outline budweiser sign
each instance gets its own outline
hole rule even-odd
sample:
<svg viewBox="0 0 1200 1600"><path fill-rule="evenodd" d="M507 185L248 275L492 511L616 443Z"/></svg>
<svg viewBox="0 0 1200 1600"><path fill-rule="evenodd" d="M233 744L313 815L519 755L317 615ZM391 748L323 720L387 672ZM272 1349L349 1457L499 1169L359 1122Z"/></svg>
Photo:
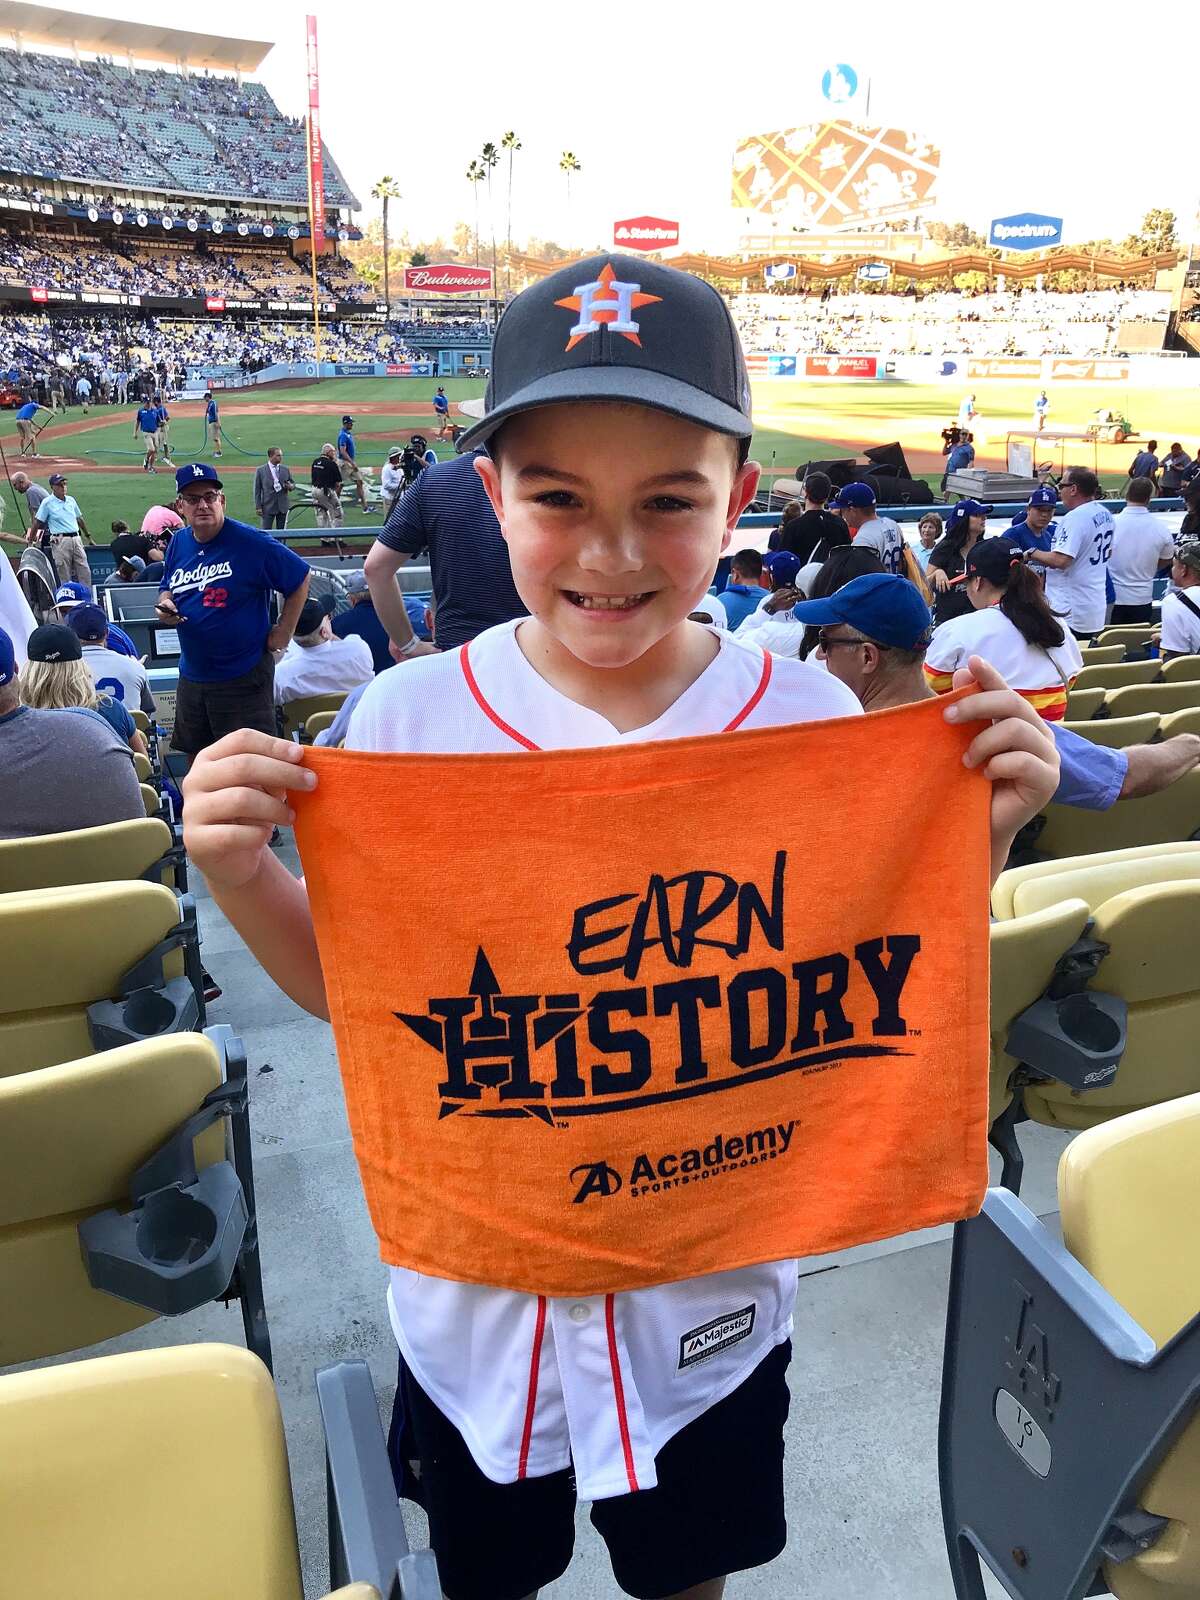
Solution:
<svg viewBox="0 0 1200 1600"><path fill-rule="evenodd" d="M406 290L423 290L444 293L469 293L490 292L492 285L492 273L490 268L450 264L437 264L425 266L411 266L404 269L404 286Z"/></svg>
<svg viewBox="0 0 1200 1600"><path fill-rule="evenodd" d="M654 251L677 245L679 241L679 223L647 215L615 222L614 227L614 246L620 250Z"/></svg>

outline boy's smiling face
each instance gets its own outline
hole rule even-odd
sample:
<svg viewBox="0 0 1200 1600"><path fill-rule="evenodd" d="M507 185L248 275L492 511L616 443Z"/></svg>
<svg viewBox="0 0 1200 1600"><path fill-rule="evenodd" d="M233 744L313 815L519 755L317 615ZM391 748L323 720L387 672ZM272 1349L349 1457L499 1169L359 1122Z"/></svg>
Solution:
<svg viewBox="0 0 1200 1600"><path fill-rule="evenodd" d="M475 462L507 541L516 588L533 617L578 660L592 667L619 668L635 661L685 622L707 589L738 520L756 490L760 469L750 462L738 469L734 439L664 413L636 405L573 402L543 407L518 415L503 426L497 462L480 456Z"/></svg>

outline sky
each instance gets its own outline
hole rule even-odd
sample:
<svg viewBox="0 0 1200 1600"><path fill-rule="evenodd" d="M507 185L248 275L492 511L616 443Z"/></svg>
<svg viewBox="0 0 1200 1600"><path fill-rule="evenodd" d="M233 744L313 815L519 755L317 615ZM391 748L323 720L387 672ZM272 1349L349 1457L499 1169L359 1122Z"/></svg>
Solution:
<svg viewBox="0 0 1200 1600"><path fill-rule="evenodd" d="M1159 3L1129 71L1122 53L1130 39L1131 13L1109 0L1010 0L1004 7L859 1L852 7L719 7L710 0L629 7L569 6L522 0L487 8L472 0L410 13L367 0L352 7L317 0L324 137L369 217L378 211L369 189L384 172L396 178L403 198L392 206L393 224L426 239L473 217L474 198L463 173L484 142L513 127L522 141L513 181L513 236L610 245L614 220L647 214L679 221L684 249L730 249L751 218L730 205L731 153L745 135L804 124L821 114L820 80L826 68L844 62L871 85L871 121L909 128L943 148L936 217L986 230L989 219L1025 210L1064 217L1064 243L1130 232L1151 205L1173 207L1190 239L1200 192L1194 125L1194 65L1200 38L1200 7L1182 0ZM209 0L204 17L211 31L275 42L259 73L284 111L300 116L305 100L303 6ZM136 21L162 21L162 5L120 0L103 12ZM506 166L493 178L496 233L504 237ZM558 164L564 148L581 162L570 205ZM480 185L481 232L488 232L486 190Z"/></svg>

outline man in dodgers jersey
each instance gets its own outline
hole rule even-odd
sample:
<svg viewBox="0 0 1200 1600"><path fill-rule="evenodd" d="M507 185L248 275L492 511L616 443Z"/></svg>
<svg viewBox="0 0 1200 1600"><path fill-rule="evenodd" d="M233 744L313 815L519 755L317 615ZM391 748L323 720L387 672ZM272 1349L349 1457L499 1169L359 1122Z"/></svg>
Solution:
<svg viewBox="0 0 1200 1600"><path fill-rule="evenodd" d="M614 255L576 262L525 291L506 308L496 334L487 412L464 440L495 511L528 615L488 629L460 648L399 665L369 683L350 720L348 747L375 751L496 752L612 745L859 714L855 696L829 674L792 659L778 659L689 620L758 482L759 468L746 460L752 428L745 362L727 306L710 286L664 265ZM632 1292L558 1300L390 1269L389 1312L402 1357L391 1443L394 1464L416 1459L444 1593L452 1600L521 1600L561 1575L571 1558L576 1496L590 1500L620 1587L633 1596L718 1600L727 1574L772 1560L786 1543L781 1466L796 1264L787 1260ZM282 987L319 1016L328 1014L305 888L265 848L272 824L288 820L287 791L312 787L296 747L245 731L215 746L197 761L187 785L188 848L219 902ZM1004 749L1011 782L993 783L993 858L1053 791L1057 768L1051 737L989 667L976 662L983 692L949 709L986 725L966 759L980 765Z"/></svg>
<svg viewBox="0 0 1200 1600"><path fill-rule="evenodd" d="M1113 546L1114 518L1099 501L1100 483L1095 473L1083 467L1069 467L1060 486L1060 496L1067 513L1058 523L1049 552L1031 548L1026 559L1046 569L1046 599L1078 639L1089 639L1103 627L1106 608L1106 573Z"/></svg>
<svg viewBox="0 0 1200 1600"><path fill-rule="evenodd" d="M895 575L904 575L904 540L896 523L891 519L877 515L875 491L867 483L855 482L843 487L831 504L831 509L842 514L855 546L872 549L878 554L884 570Z"/></svg>

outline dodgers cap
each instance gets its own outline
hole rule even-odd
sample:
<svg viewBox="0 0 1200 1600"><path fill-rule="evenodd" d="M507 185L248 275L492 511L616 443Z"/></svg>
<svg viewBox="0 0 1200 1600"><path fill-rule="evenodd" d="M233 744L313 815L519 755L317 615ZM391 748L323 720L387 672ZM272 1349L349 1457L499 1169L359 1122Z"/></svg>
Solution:
<svg viewBox="0 0 1200 1600"><path fill-rule="evenodd" d="M1012 541L1004 537L992 537L979 540L966 555L963 575L950 580L951 584L959 584L978 576L999 587L1006 586L1013 568L1023 563L1023 551Z"/></svg>
<svg viewBox="0 0 1200 1600"><path fill-rule="evenodd" d="M763 555L763 566L770 574L773 581L780 586L792 583L800 571L804 562L792 551L777 551Z"/></svg>
<svg viewBox="0 0 1200 1600"><path fill-rule="evenodd" d="M58 623L42 624L33 630L27 642L27 655L30 662L57 663L83 659L80 640L70 627Z"/></svg>
<svg viewBox="0 0 1200 1600"><path fill-rule="evenodd" d="M701 279L662 264L606 252L559 270L524 290L504 310L496 330L483 417L456 442L460 452L480 447L507 419L533 408L564 402L624 402L655 409L736 438L749 438L753 431L749 385L742 347L727 304L714 288Z"/></svg>
<svg viewBox="0 0 1200 1600"><path fill-rule="evenodd" d="M15 648L11 637L4 629L0 628L0 686L6 685L14 679L17 674Z"/></svg>
<svg viewBox="0 0 1200 1600"><path fill-rule="evenodd" d="M844 485L830 503L830 509L841 509L850 507L863 508L875 507L876 497L874 489L866 483L860 481Z"/></svg>
<svg viewBox="0 0 1200 1600"><path fill-rule="evenodd" d="M960 501L951 509L946 521L946 531L950 532L958 528L961 523L971 516L975 515L987 517L990 508L985 504L977 500L968 498Z"/></svg>
<svg viewBox="0 0 1200 1600"><path fill-rule="evenodd" d="M1057 503L1057 494L1054 488L1048 485L1041 485L1030 494L1028 502L1030 506L1054 507Z"/></svg>
<svg viewBox="0 0 1200 1600"><path fill-rule="evenodd" d="M792 615L806 624L816 626L843 623L854 628L871 641L901 649L918 650L928 643L932 625L930 611L919 590L909 580L887 573L869 573L850 581L831 595L822 599L801 601L793 608Z"/></svg>
<svg viewBox="0 0 1200 1600"><path fill-rule="evenodd" d="M93 642L103 639L107 632L107 619L104 612L98 605L87 603L76 606L69 614L66 624L82 642Z"/></svg>
<svg viewBox="0 0 1200 1600"><path fill-rule="evenodd" d="M77 581L67 581L59 586L55 592L55 601L56 609L60 609L91 601L93 597L92 589L87 585Z"/></svg>
<svg viewBox="0 0 1200 1600"><path fill-rule="evenodd" d="M346 579L345 591L348 595L369 593L369 585L364 571L355 571Z"/></svg>
<svg viewBox="0 0 1200 1600"><path fill-rule="evenodd" d="M59 473L54 473L49 476L48 481L49 485L53 487L60 484L64 484L68 481L66 475Z"/></svg>
<svg viewBox="0 0 1200 1600"><path fill-rule="evenodd" d="M191 484L202 482L218 489L224 488L222 482L215 468L207 463L198 462L185 465L177 469L175 476L177 489L180 494Z"/></svg>

